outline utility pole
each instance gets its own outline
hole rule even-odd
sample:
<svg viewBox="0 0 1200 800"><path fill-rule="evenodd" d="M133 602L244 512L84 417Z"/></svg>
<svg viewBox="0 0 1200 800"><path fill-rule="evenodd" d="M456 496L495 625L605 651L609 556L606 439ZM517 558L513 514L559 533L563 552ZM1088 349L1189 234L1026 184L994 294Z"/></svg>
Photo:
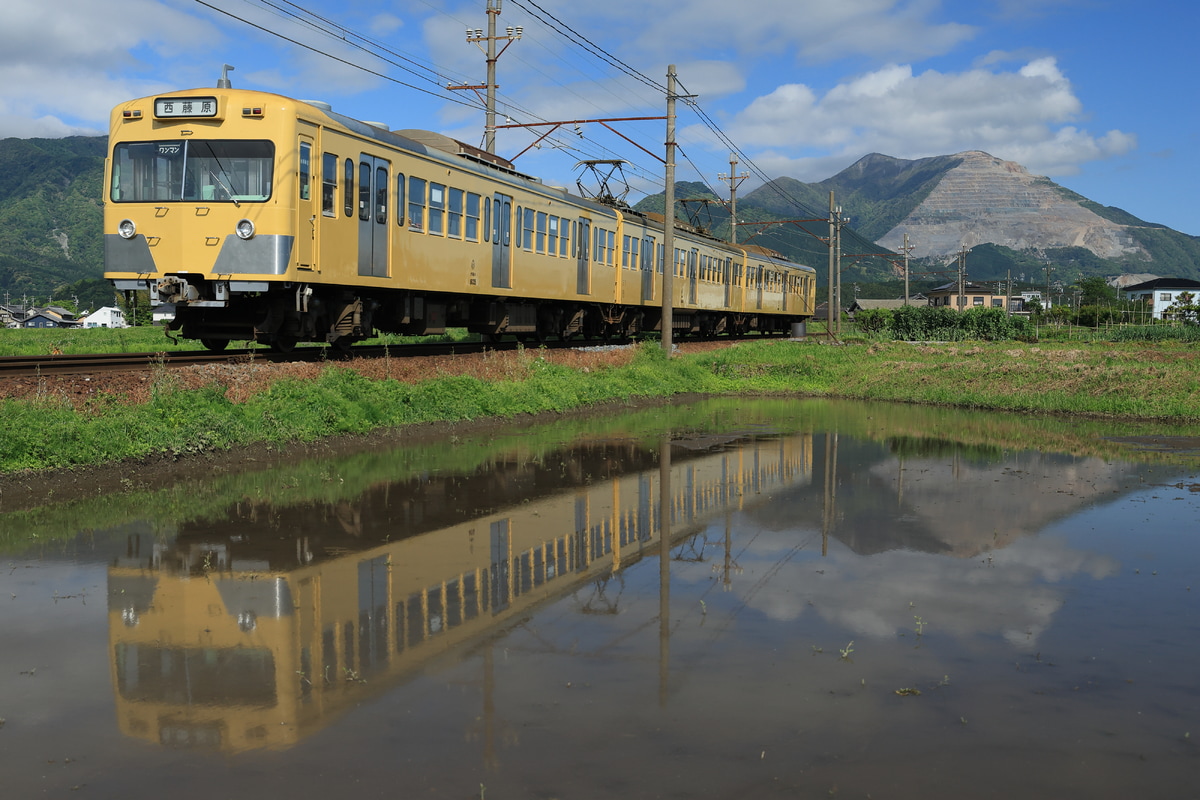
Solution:
<svg viewBox="0 0 1200 800"><path fill-rule="evenodd" d="M958 294L957 299L959 312L966 310L966 294L965 290L966 270L966 256L969 251L965 245L962 245L958 259Z"/></svg>
<svg viewBox="0 0 1200 800"><path fill-rule="evenodd" d="M673 348L673 299L673 275L676 263L674 250L675 204L675 152L676 120L675 106L676 98L676 66L672 64L668 66L667 81L666 154L665 172L664 211L664 258L662 286L661 337L662 348L669 358Z"/></svg>
<svg viewBox="0 0 1200 800"><path fill-rule="evenodd" d="M841 233L844 222L842 215L842 208L839 204L835 209L835 237L834 241L836 272L836 281L835 298L837 306L835 318L836 324L836 331L839 337L842 329L840 327L842 294L841 275L841 249Z"/></svg>
<svg viewBox="0 0 1200 800"><path fill-rule="evenodd" d="M737 170L738 160L735 153L730 153L730 171L728 175L719 172L719 179L729 184L730 188L731 226L730 243L737 244L737 187L750 176L747 172L739 174Z"/></svg>
<svg viewBox="0 0 1200 800"><path fill-rule="evenodd" d="M833 324L834 320L834 292L835 250L835 230L836 226L834 193L832 189L829 194L829 230L828 241L829 251L827 285L827 318L826 322L827 334L831 340L834 334Z"/></svg>
<svg viewBox="0 0 1200 800"><path fill-rule="evenodd" d="M903 238L904 266L904 304L906 307L909 303L910 290L909 285L910 270L909 267L910 252L912 247L909 243L908 233L905 233Z"/></svg>
<svg viewBox="0 0 1200 800"><path fill-rule="evenodd" d="M505 36L496 36L497 18L500 14L503 0L487 0L488 27L486 37L482 28L466 29L466 42L475 44L485 54L487 71L486 83L482 85L449 85L447 89L456 90L485 90L485 104L486 110L484 144L484 149L489 153L495 154L496 112L496 62L512 42L521 38L523 31L523 26L507 26ZM499 39L506 42L498 53L496 49L496 43ZM486 48L479 43L486 42Z"/></svg>

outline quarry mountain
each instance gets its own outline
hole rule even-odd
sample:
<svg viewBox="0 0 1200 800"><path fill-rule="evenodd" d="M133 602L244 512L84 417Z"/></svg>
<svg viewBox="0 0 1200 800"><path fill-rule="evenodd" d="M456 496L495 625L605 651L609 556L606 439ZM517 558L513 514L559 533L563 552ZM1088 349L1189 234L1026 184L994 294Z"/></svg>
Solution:
<svg viewBox="0 0 1200 800"><path fill-rule="evenodd" d="M899 253L907 232L915 272L938 270L953 264L963 246L968 247L967 273L970 280L1018 279L1039 282L1050 264L1055 279L1069 283L1081 277L1138 274L1200 279L1200 239L1138 218L1118 208L1102 206L1019 165L979 151L911 160L871 153L829 179L809 184L790 178L778 178L738 198L738 241L757 243L818 268L818 280L823 279L828 258L828 224L830 191L849 220L849 230L843 232L843 281L887 281L902 276L902 270L881 258L855 255L884 252ZM678 215L724 239L730 235L730 214L711 189L702 183L678 183L676 189ZM659 193L636 204L638 210L662 213L664 197Z"/></svg>
<svg viewBox="0 0 1200 800"><path fill-rule="evenodd" d="M829 195L831 190L850 222L843 235L843 281L890 281L902 272L887 260L862 254L898 251L907 232L912 250L913 272L931 274L953 262L962 247L968 246L967 273L970 280L1026 279L1038 283L1050 264L1056 279L1068 283L1080 277L1134 273L1200 279L1200 239L1139 219L1121 209L1099 205L1018 165L976 150L957 154L910 160L871 153L827 180L810 184L783 176L738 197L738 241L759 244L817 268L819 283L826 276ZM67 295L91 290L104 295L102 234L103 165L107 147L106 137L70 137L62 139L0 139L0 297L18 303L23 296ZM681 182L676 185L677 217L720 238L730 239L730 214L720 198L706 184ZM634 206L638 211L663 212L663 195L648 196Z"/></svg>

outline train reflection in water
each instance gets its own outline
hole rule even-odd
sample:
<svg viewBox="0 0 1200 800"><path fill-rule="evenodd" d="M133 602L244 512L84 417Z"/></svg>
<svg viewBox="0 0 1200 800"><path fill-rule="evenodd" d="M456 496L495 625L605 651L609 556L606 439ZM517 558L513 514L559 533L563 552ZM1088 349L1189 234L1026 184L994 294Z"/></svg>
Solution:
<svg viewBox="0 0 1200 800"><path fill-rule="evenodd" d="M670 496L669 537L685 536L724 514L767 501L768 492L811 482L811 434L782 437L748 437L674 443L663 470L656 451L628 441L578 444L535 462L515 459L476 474L425 478L373 487L352 503L311 503L280 508L246 503L221 521L182 524L174 541L145 544L136 536L109 570L109 624L118 725L122 733L172 746L217 748L229 752L290 745L333 720L338 712L386 690L437 657L517 621L543 601L561 596L658 551L663 496Z"/></svg>

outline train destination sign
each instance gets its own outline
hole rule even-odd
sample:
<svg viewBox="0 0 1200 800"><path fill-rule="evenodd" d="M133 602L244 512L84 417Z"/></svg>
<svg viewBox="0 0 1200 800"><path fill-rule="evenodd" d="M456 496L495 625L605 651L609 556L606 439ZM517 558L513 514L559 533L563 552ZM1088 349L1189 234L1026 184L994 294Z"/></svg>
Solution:
<svg viewBox="0 0 1200 800"><path fill-rule="evenodd" d="M216 117L218 113L217 97L209 96L208 97L156 98L154 102L154 113L156 117Z"/></svg>

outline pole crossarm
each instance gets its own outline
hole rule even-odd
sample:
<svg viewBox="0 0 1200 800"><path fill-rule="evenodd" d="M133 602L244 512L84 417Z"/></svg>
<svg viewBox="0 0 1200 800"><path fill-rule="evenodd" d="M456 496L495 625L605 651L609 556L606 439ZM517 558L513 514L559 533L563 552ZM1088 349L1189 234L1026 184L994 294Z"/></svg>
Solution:
<svg viewBox="0 0 1200 800"><path fill-rule="evenodd" d="M533 148L564 125L578 125L593 123L600 124L621 138L663 163L666 163L662 156L652 152L623 134L607 123L613 122L634 121L662 120L667 118L662 116L650 116L646 117L636 117L568 120L561 121L526 123L513 123L495 126L496 129L511 128L532 128L550 126L550 130L540 136L522 151L510 159L513 163L518 158Z"/></svg>

